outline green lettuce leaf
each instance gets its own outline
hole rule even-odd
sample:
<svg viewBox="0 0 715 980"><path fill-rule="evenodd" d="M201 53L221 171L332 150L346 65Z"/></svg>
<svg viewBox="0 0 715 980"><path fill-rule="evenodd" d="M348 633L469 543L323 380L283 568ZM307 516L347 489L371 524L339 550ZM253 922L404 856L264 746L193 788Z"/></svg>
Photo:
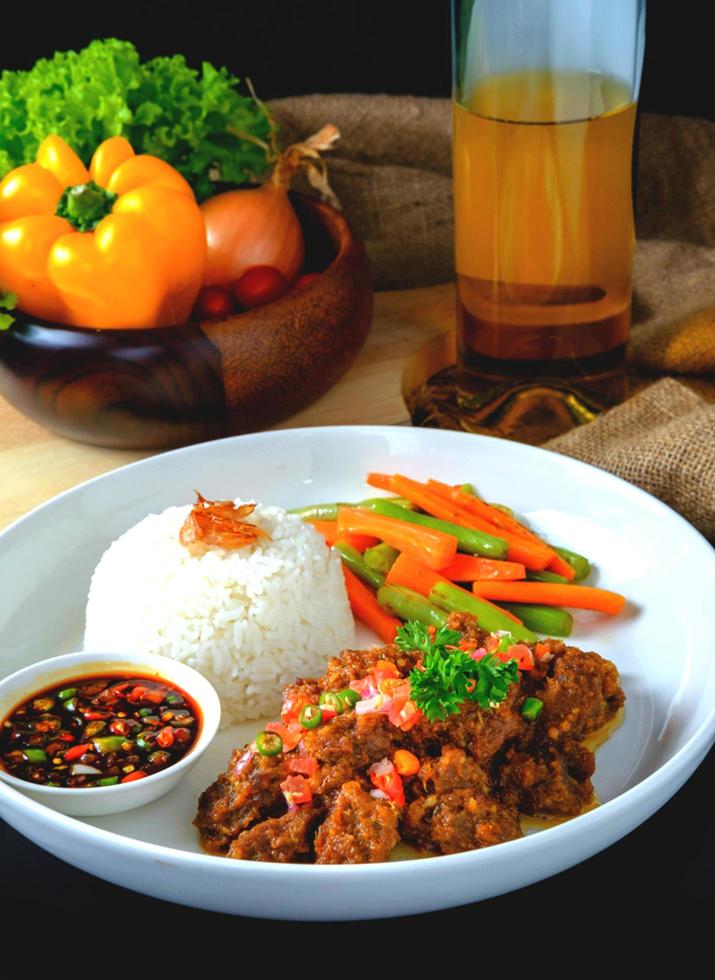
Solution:
<svg viewBox="0 0 715 980"><path fill-rule="evenodd" d="M94 41L81 51L58 52L50 59L39 59L30 71L3 71L0 75L0 178L14 167L33 161L41 141L52 132L67 141L87 165L98 143L111 136L122 135L130 141L136 152L157 155L172 165L188 180L200 200L212 195L215 181L238 183L260 179L271 166L261 142L268 143L271 123L263 106L237 90L238 79L225 68L217 69L206 61L199 72L187 65L184 56L158 57L142 63L132 43L112 38Z"/></svg>

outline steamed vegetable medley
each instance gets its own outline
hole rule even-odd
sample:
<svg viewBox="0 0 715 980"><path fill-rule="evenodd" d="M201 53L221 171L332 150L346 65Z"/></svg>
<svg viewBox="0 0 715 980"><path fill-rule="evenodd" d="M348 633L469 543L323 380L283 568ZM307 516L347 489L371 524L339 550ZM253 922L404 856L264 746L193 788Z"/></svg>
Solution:
<svg viewBox="0 0 715 980"><path fill-rule="evenodd" d="M394 495L370 498L357 504L325 503L296 509L305 521L311 522L341 556L348 595L354 615L375 631L384 642L393 642L403 621L412 620L437 628L445 626L450 611L472 614L483 630L503 635L502 656L516 659L539 639L538 634L562 637L571 635L573 621L568 609L586 609L617 616L626 599L615 592L579 584L591 573L588 559L564 547L550 545L520 522L505 505L485 503L468 484L453 486L430 478L426 484L399 474L370 473L366 483Z"/></svg>
<svg viewBox="0 0 715 980"><path fill-rule="evenodd" d="M340 133L330 125L306 140L279 152L274 121L252 90L249 98L237 92L237 78L204 62L201 74L188 67L182 55L142 62L131 43L110 39L93 42L82 51L57 53L52 60L40 60L30 72L2 72L0 86L0 312L0 330L12 325L12 308L54 323L105 329L138 328L181 325L191 318L219 318L277 300L291 288L308 287L320 273L306 268L302 228L287 193L294 173L304 167L311 183L333 202L320 153L332 148ZM261 181L260 186L215 193L222 185Z"/></svg>

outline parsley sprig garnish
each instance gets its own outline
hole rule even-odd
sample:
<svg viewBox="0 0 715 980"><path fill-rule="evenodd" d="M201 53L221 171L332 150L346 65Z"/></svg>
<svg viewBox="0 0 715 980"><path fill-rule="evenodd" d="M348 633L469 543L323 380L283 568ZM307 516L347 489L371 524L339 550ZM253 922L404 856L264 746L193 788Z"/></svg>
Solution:
<svg viewBox="0 0 715 980"><path fill-rule="evenodd" d="M483 710L495 707L505 699L511 685L519 680L517 660L502 661L491 653L476 661L466 652L457 648L462 639L460 632L441 627L432 635L428 627L412 620L398 630L395 642L401 650L422 652L422 665L413 669L409 675L412 699L429 721L443 720L452 714L458 713L466 700L476 702Z"/></svg>

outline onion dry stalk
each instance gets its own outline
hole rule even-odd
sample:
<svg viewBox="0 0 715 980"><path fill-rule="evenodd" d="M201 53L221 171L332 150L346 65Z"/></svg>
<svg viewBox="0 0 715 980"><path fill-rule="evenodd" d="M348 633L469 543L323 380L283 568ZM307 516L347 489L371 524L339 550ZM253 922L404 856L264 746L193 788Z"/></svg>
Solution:
<svg viewBox="0 0 715 980"><path fill-rule="evenodd" d="M204 498L200 492L196 491L197 499L181 528L179 536L180 543L190 550L197 544L218 546L230 550L253 544L260 538L270 538L267 532L255 525L243 520L255 510L256 504L235 505L232 501L211 501Z"/></svg>
<svg viewBox="0 0 715 980"><path fill-rule="evenodd" d="M275 125L269 114L271 129L269 141L265 142L254 136L231 130L233 134L261 145L273 167L270 177L260 187L230 190L210 198L201 205L207 232L207 257L204 284L226 286L238 280L247 270L257 266L268 266L281 272L289 284L297 278L304 263L304 240L301 226L288 195L293 177L301 169L305 171L308 181L332 207L340 208L339 202L328 182L326 165L320 154L332 150L341 134L335 125L329 123L307 139L293 144L281 152L277 146ZM268 113L267 109L256 99L257 104Z"/></svg>

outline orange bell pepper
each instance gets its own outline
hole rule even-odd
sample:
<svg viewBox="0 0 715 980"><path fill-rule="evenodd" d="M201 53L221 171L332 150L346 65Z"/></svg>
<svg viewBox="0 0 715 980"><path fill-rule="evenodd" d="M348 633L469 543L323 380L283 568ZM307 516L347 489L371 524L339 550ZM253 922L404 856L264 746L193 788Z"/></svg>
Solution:
<svg viewBox="0 0 715 980"><path fill-rule="evenodd" d="M88 170L69 145L53 134L40 145L35 162L13 169L0 183L0 289L17 294L19 308L27 314L58 323L96 328L139 328L177 325L187 321L202 283L206 252L206 235L202 215L189 184L171 165L151 155L135 155L130 143L120 136L107 139L97 148Z"/></svg>

